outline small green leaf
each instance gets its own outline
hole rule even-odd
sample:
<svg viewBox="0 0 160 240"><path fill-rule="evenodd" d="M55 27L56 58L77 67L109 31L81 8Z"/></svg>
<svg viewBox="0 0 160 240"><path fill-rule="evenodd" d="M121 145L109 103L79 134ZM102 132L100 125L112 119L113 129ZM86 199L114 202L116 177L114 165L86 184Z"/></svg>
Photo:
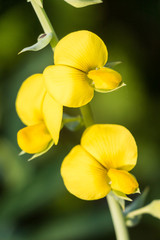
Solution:
<svg viewBox="0 0 160 240"><path fill-rule="evenodd" d="M64 0L64 1L73 6L77 8L85 7L91 5L98 4L104 2L101 0Z"/></svg>
<svg viewBox="0 0 160 240"><path fill-rule="evenodd" d="M43 0L27 0L27 2L34 2L38 4L42 9L43 7Z"/></svg>
<svg viewBox="0 0 160 240"><path fill-rule="evenodd" d="M160 200L158 199L159 200L155 200L153 201L149 204L143 207L131 212L127 215L127 218L131 220L130 221L136 217L138 217L142 215L143 214L149 214L159 219L160 219Z"/></svg>
<svg viewBox="0 0 160 240"><path fill-rule="evenodd" d="M71 131L76 131L80 129L83 125L82 117L79 115L74 117L69 115L65 113L63 115L63 125Z"/></svg>
<svg viewBox="0 0 160 240"><path fill-rule="evenodd" d="M159 219L160 219L160 200L155 200L153 201L148 205L145 207L143 208L145 209L144 213L147 214L147 213L152 215L153 216Z"/></svg>
<svg viewBox="0 0 160 240"><path fill-rule="evenodd" d="M149 190L149 188L146 188L141 195L134 200L131 204L127 206L124 212L124 214L126 218L126 225L130 227L137 225L140 221L141 219L141 215L136 216L132 217L129 217L129 214L133 211L137 209L142 207L143 206L148 194Z"/></svg>
<svg viewBox="0 0 160 240"><path fill-rule="evenodd" d="M114 61L116 62L107 62L105 66L105 67L112 68L113 68L117 65L121 64L123 62L119 61Z"/></svg>
<svg viewBox="0 0 160 240"><path fill-rule="evenodd" d="M101 89L99 89L95 88L96 93L97 92L104 93L114 92L113 91L117 90L122 87L126 86L127 85L123 82L121 82L119 86L116 88L110 90L106 89L107 90Z"/></svg>
<svg viewBox="0 0 160 240"><path fill-rule="evenodd" d="M21 54L22 52L31 51L38 51L42 49L47 46L50 42L53 36L53 34L51 33L44 34L46 33L42 34L38 37L38 42L35 44L31 46L25 48L21 50L18 54Z"/></svg>
<svg viewBox="0 0 160 240"><path fill-rule="evenodd" d="M53 146L54 142L52 141L51 141L48 146L45 150L39 153L34 154L31 158L28 159L28 161L30 161L38 157L39 157L44 154Z"/></svg>

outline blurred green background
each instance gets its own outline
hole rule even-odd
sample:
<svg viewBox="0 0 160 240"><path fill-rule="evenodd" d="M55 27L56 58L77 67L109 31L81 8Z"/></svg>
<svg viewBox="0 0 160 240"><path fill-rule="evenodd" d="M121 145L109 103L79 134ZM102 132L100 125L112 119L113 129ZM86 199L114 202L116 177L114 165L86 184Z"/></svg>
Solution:
<svg viewBox="0 0 160 240"><path fill-rule="evenodd" d="M54 147L45 155L30 162L27 161L28 156L18 157L20 150L16 142L16 133L23 126L16 114L14 104L17 92L22 82L33 73L41 73L47 65L54 64L50 46L38 52L30 52L20 55L16 55L20 50L36 42L37 37L43 32L31 5L24 0L0 0L0 7L0 240L82 240L96 239L101 240L106 239L110 240L115 239L112 223L105 199L90 202L80 200L68 193L63 184L60 174L60 166L64 157L74 145L78 144L82 131L74 133L64 128L61 132L59 145ZM138 164L133 172L139 181L141 191L148 185L150 190L146 204L154 199L160 198L160 146L160 129L159 60L160 26L159 28L160 0L137 0L133 1L121 0L104 0L102 4L79 9L74 8L62 0L44 0L44 6L58 36L60 38L73 31L77 30L86 29L94 32L102 38L107 45L109 54L109 61L122 61L123 63L116 68L122 75L127 86L117 91L107 94L96 93L91 103L96 123L116 123L126 126L133 134L137 142L139 150ZM129 230L132 239L160 240L160 221L145 214L142 219L141 224ZM65 108L65 111L75 115L75 111Z"/></svg>

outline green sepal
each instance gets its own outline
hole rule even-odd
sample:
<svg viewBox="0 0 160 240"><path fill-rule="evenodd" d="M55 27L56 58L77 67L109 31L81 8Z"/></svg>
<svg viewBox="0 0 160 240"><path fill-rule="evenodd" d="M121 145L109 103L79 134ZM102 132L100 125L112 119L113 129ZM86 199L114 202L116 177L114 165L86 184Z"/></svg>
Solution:
<svg viewBox="0 0 160 240"><path fill-rule="evenodd" d="M54 141L52 140L48 145L48 147L43 151L39 153L34 154L31 158L28 159L28 161L30 161L38 157L39 157L44 154L48 151L49 151L50 148L54 145Z"/></svg>
<svg viewBox="0 0 160 240"><path fill-rule="evenodd" d="M110 90L106 89L107 90L103 89L100 89L94 88L96 92L105 93L113 92L113 91L117 90L122 87L126 86L127 85L123 82L121 82L119 86L116 88Z"/></svg>
<svg viewBox="0 0 160 240"><path fill-rule="evenodd" d="M130 201L132 201L132 199L130 199L130 198L126 196L127 195L123 193L115 190L112 190L112 195L119 203L122 208L123 212L125 209L125 200Z"/></svg>
<svg viewBox="0 0 160 240"><path fill-rule="evenodd" d="M77 8L85 7L91 5L102 3L104 2L101 0L64 0L64 1L73 6Z"/></svg>
<svg viewBox="0 0 160 240"><path fill-rule="evenodd" d="M136 198L131 204L127 206L124 212L124 215L126 219L126 225L130 227L137 225L140 221L141 220L141 216L142 214L134 216L135 217L130 217L129 214L135 210L141 208L144 204L148 194L149 190L149 188L146 188L139 197Z"/></svg>
<svg viewBox="0 0 160 240"><path fill-rule="evenodd" d="M75 131L79 130L82 126L84 126L82 118L79 114L78 116L74 116L74 117L69 115L65 113L63 113L63 120L62 122L63 126L64 126L71 131Z"/></svg>
<svg viewBox="0 0 160 240"><path fill-rule="evenodd" d="M27 0L27 2L34 2L38 4L42 9L43 7L43 0Z"/></svg>
<svg viewBox="0 0 160 240"><path fill-rule="evenodd" d="M30 161L38 157L39 157L44 154L48 151L49 151L50 148L54 145L54 141L53 140L48 144L47 148L43 151L38 153L36 153L33 155L31 155L33 156L29 158L28 161ZM22 150L19 154L19 156L21 156L27 153L23 151Z"/></svg>
<svg viewBox="0 0 160 240"><path fill-rule="evenodd" d="M17 155L21 156L25 154L27 152L22 151Z"/></svg>
<svg viewBox="0 0 160 240"><path fill-rule="evenodd" d="M123 62L119 61L114 61L116 62L108 62L104 65L106 66L104 67L113 68L117 65L121 64Z"/></svg>
<svg viewBox="0 0 160 240"><path fill-rule="evenodd" d="M131 201L132 201L132 199L128 197L127 196L127 195L121 192L114 190L112 190L112 191L116 197L117 197L124 200Z"/></svg>
<svg viewBox="0 0 160 240"><path fill-rule="evenodd" d="M125 200L121 198L112 190L109 194L113 196L111 197L115 197L113 198L118 202L124 212L125 206Z"/></svg>
<svg viewBox="0 0 160 240"><path fill-rule="evenodd" d="M50 42L53 36L53 33L49 33L45 34L46 33L42 34L38 37L37 42L37 43L31 46L25 48L21 50L18 54L20 54L27 51L38 51L46 47Z"/></svg>

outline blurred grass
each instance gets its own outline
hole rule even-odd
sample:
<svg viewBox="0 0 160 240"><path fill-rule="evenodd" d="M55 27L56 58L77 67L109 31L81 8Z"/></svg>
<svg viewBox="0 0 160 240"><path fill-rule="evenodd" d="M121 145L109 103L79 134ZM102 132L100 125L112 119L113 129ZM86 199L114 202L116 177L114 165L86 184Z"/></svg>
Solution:
<svg viewBox="0 0 160 240"><path fill-rule="evenodd" d="M104 199L90 202L80 200L69 194L63 184L60 174L60 166L64 157L74 145L78 144L82 131L73 134L64 128L61 133L59 146L53 147L47 154L33 161L27 162L28 156L18 157L19 149L16 142L16 133L23 126L16 114L14 104L17 92L22 82L30 75L42 71L48 65L53 63L53 57L49 46L41 51L34 53L27 53L17 56L18 52L23 48L36 42L37 37L43 31L29 3L25 1L1 1L0 28L1 32L0 45L0 179L0 240L65 240L114 239L113 229L109 213ZM160 6L157 1L111 1L104 0L105 3L81 9L76 9L68 5L62 0L44 0L44 6L60 39L73 30L87 29L99 35L107 45L109 54L109 61L116 61L121 60L123 63L115 68L122 74L123 79L127 86L115 92L107 94L96 93L92 103L92 107L96 122L101 123L115 123L125 125L133 134L138 144L139 156L137 165L133 172L140 183L141 191L146 186L150 186L150 191L148 201L160 197L159 185L160 179L159 171L160 157L160 129L159 125L160 119L159 70L158 61L159 63L158 45L160 31L158 25ZM160 235L159 226L159 221L148 216L144 216L140 225L130 230L131 239L152 239L154 234L154 240L158 240ZM65 108L66 112L74 113L74 110Z"/></svg>

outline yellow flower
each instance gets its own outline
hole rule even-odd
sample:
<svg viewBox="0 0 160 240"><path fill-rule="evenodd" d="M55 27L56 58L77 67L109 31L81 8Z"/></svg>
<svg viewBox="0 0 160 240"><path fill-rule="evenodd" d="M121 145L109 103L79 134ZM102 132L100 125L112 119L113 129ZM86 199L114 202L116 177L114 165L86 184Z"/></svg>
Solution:
<svg viewBox="0 0 160 240"><path fill-rule="evenodd" d="M50 97L45 88L43 76L42 74L35 74L26 79L21 86L17 96L16 103L16 109L19 116L23 123L28 126L19 131L17 135L17 140L20 147L23 151L31 154L38 153L45 151L51 143L57 144L58 142L61 125L63 108L61 104L57 103L52 97Z"/></svg>
<svg viewBox="0 0 160 240"><path fill-rule="evenodd" d="M121 86L122 80L121 75L117 72L111 69L103 66L107 63L108 55L107 49L104 43L97 35L93 33L88 31L83 30L75 32L69 34L59 41L55 49L54 57L54 61L55 65L47 67L44 71L44 76L47 89L50 95L63 105L69 107L80 107L87 104L92 99L94 94L94 90L102 92L107 92L116 89Z"/></svg>
<svg viewBox="0 0 160 240"><path fill-rule="evenodd" d="M90 127L86 129L82 136L81 140L81 144L74 147L71 151L65 158L62 164L61 169L61 174L63 178L64 183L69 192L78 197L85 200L92 200L99 199L104 197L112 190L118 193L122 193L123 196L127 196L124 194L131 194L136 192L138 188L138 183L134 176L128 172L136 165L137 157L137 148L136 143L133 137L129 131L124 127L119 125L105 124L97 124Z"/></svg>

